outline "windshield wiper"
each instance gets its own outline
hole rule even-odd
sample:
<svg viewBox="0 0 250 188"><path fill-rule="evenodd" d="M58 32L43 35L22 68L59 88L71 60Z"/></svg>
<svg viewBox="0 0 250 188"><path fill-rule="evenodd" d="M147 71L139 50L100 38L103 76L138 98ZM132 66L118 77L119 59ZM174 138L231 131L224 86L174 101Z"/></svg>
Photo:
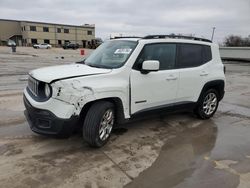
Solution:
<svg viewBox="0 0 250 188"><path fill-rule="evenodd" d="M112 68L107 66L94 64L85 64L91 67L97 68L101 68L112 69Z"/></svg>
<svg viewBox="0 0 250 188"><path fill-rule="evenodd" d="M83 61L74 62L77 64L85 64L85 59L81 60Z"/></svg>

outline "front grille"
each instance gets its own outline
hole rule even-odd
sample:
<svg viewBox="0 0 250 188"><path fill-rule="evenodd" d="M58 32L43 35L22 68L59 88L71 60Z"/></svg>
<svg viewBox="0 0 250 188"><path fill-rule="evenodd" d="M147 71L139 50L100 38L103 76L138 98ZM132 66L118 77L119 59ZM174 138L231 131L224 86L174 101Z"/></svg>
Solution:
<svg viewBox="0 0 250 188"><path fill-rule="evenodd" d="M36 80L30 76L28 80L28 87L30 91L31 91L33 95L37 97L38 95L38 91L39 93L38 89L39 81Z"/></svg>

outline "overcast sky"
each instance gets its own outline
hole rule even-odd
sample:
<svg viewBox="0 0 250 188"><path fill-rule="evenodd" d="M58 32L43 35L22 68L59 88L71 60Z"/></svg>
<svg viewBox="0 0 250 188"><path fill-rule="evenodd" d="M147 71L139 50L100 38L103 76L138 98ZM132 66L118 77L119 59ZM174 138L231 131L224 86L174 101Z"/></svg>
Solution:
<svg viewBox="0 0 250 188"><path fill-rule="evenodd" d="M197 36L202 36L211 39L212 27L216 27L215 36L215 41L221 42L226 35L233 34L245 36L250 35L250 0L161 0L90 0L86 1L82 0L0 0L0 18L5 19L11 19L26 20L57 23L81 25L87 23L96 25L96 37L108 38L111 33L122 33L126 35L130 35L143 36L149 34L168 34L173 33L194 34Z"/></svg>

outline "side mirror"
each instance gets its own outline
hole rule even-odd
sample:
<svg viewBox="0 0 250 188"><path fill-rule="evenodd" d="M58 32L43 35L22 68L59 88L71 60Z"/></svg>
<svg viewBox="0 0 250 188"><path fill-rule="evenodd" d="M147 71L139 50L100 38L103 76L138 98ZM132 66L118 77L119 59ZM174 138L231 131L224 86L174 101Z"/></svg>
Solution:
<svg viewBox="0 0 250 188"><path fill-rule="evenodd" d="M159 69L159 65L160 65L159 61L155 60L147 60L143 62L142 65L142 71L140 72L145 73L149 73L151 71L158 71Z"/></svg>

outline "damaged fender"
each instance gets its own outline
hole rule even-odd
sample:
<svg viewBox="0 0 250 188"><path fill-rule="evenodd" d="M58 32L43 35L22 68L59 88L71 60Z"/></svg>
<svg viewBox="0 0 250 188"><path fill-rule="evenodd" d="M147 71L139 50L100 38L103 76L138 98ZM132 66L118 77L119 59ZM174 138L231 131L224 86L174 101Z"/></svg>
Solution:
<svg viewBox="0 0 250 188"><path fill-rule="evenodd" d="M121 99L121 100L123 104L124 117L129 119L130 115L129 114L128 101L126 101L126 94L119 90L99 91L96 89L87 85L82 85L82 84L79 80L75 79L74 81L68 82L61 80L54 83L52 83L53 93L52 98L68 103L74 106L74 110L71 115L79 115L84 105L92 101L94 101L100 99L110 98L111 97L116 96Z"/></svg>

